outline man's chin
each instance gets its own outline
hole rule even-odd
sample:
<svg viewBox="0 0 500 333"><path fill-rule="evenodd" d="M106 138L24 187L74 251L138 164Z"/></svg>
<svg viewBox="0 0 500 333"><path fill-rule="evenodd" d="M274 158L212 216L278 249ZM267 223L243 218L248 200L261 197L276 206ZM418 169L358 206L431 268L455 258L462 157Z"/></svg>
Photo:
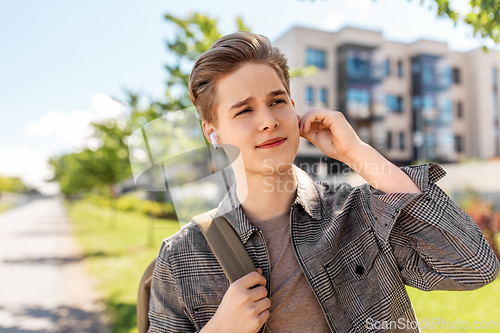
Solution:
<svg viewBox="0 0 500 333"><path fill-rule="evenodd" d="M294 158L282 158L276 157L274 158L268 158L263 161L262 164L259 165L259 169L261 169L263 173L267 175L278 174L282 174L291 168L292 168Z"/></svg>

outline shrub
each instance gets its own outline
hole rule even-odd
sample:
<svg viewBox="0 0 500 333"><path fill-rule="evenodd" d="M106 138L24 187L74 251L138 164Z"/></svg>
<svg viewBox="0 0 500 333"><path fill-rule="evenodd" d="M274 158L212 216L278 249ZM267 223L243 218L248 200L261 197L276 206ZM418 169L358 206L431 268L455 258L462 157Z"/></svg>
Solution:
<svg viewBox="0 0 500 333"><path fill-rule="evenodd" d="M498 245L497 236L500 232L500 212L494 210L494 206L491 200L487 201L480 197L475 192L468 191L467 195L462 204L464 211L474 220L481 230L486 239L492 248L496 256L500 261L500 250Z"/></svg>
<svg viewBox="0 0 500 333"><path fill-rule="evenodd" d="M176 215L174 207L172 203L164 202L159 202L143 199L135 195L131 194L124 195L116 199L108 198L91 193L86 193L83 197L82 201L87 201L102 207L113 207L121 211L137 212L142 214L159 218L163 218L176 219Z"/></svg>

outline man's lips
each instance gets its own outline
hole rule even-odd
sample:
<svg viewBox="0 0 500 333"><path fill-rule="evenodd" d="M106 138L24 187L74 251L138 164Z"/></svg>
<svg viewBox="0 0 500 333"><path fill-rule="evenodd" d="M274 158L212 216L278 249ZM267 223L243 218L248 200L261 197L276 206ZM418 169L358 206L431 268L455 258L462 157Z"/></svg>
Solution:
<svg viewBox="0 0 500 333"><path fill-rule="evenodd" d="M281 141L285 140L287 138L281 137L278 137L265 141L257 146L255 147L261 147L275 143Z"/></svg>

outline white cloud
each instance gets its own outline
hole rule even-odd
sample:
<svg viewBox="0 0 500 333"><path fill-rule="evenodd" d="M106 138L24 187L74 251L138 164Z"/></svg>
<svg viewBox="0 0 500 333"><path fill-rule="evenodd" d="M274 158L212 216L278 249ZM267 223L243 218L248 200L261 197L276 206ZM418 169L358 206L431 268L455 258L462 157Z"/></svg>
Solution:
<svg viewBox="0 0 500 333"><path fill-rule="evenodd" d="M48 163L48 160L51 155L48 150L37 149L33 149L25 147L19 147L8 149L4 149L0 146L0 174L4 176L20 177L23 183L30 186L35 187L41 192L47 194L53 194L58 193L59 187L57 183L47 183L43 180L50 179L53 175L53 171L51 167Z"/></svg>
<svg viewBox="0 0 500 333"><path fill-rule="evenodd" d="M359 19L366 19L370 16L372 8L372 0L350 0L346 2L347 7L356 11L358 20Z"/></svg>
<svg viewBox="0 0 500 333"><path fill-rule="evenodd" d="M109 118L114 118L122 116L127 108L124 105L114 100L106 94L102 93L98 93L93 96L91 109L87 110L75 110L66 114L56 110L50 111L40 119L31 123L26 127L25 132L28 136L55 136L70 148L75 149L82 149L89 146L89 138L93 133L93 127L89 124L92 122L101 122ZM91 139L90 146L95 147Z"/></svg>
<svg viewBox="0 0 500 333"><path fill-rule="evenodd" d="M321 22L320 24L321 28L325 29L326 30L338 30L342 24L343 24L345 15L343 11L339 10L334 10L329 13L326 16Z"/></svg>
<svg viewBox="0 0 500 333"><path fill-rule="evenodd" d="M94 122L101 122L109 118L121 118L126 110L126 106L114 100L105 93L98 93L93 96L90 110L77 110L67 113L56 110L51 111L38 120L27 125L24 132L27 136L36 137L46 137L55 136L71 150L81 150L88 147L94 150L101 144L98 139L90 138L93 133L93 128L89 123ZM7 149L0 148L0 175L20 177L25 184L36 187L41 193L52 194L58 193L59 187L57 183L47 183L43 180L53 177L52 167L48 164L48 160L54 152L44 149L33 149L25 147L18 147Z"/></svg>

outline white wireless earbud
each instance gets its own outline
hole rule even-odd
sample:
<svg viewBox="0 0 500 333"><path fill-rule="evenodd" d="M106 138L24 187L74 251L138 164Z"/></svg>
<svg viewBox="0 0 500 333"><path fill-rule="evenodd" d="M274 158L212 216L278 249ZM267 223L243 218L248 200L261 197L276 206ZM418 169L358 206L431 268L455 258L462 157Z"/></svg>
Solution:
<svg viewBox="0 0 500 333"><path fill-rule="evenodd" d="M216 136L216 132L212 132L210 135L211 140L213 145L215 149L219 149L220 148L217 142Z"/></svg>

